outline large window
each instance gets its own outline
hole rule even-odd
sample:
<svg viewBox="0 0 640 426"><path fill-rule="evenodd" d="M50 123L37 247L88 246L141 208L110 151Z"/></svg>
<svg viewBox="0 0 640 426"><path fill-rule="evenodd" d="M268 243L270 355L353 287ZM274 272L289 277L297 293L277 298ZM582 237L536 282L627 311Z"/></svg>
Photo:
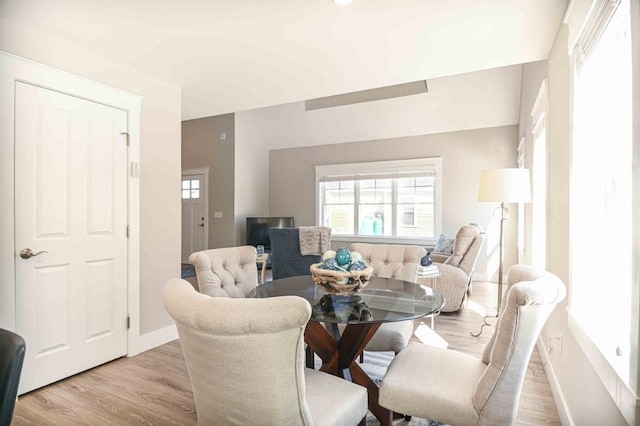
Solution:
<svg viewBox="0 0 640 426"><path fill-rule="evenodd" d="M571 240L571 314L580 333L584 333L597 347L623 380L629 381L632 298L632 219L632 130L631 97L632 91L629 0L619 3L603 1L598 4L585 30L578 40L574 54L576 62L574 81L574 127L572 149L571 210L572 231Z"/></svg>
<svg viewBox="0 0 640 426"><path fill-rule="evenodd" d="M318 223L332 228L332 234L353 237L365 236L369 238L419 240L423 242L436 238L440 233L439 216L439 178L441 159L428 159L316 166L316 173L318 200Z"/></svg>
<svg viewBox="0 0 640 426"><path fill-rule="evenodd" d="M532 265L542 269L546 269L546 251L547 207L546 203L547 195L547 117L548 102L547 89L547 79L542 84L531 115L533 120L532 139L533 143L532 174L532 214L531 255L530 259Z"/></svg>

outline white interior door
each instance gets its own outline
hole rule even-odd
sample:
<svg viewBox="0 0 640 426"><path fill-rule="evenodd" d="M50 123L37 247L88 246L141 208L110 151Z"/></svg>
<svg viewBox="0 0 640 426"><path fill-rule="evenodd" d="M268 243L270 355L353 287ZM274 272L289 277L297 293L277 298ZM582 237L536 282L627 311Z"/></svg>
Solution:
<svg viewBox="0 0 640 426"><path fill-rule="evenodd" d="M189 255L194 252L206 249L206 197L205 184L206 182L204 174L182 175L181 191L182 197L182 262L187 264Z"/></svg>
<svg viewBox="0 0 640 426"><path fill-rule="evenodd" d="M127 113L121 110L24 83L16 83L15 166L16 331L25 338L27 350L20 385L21 394L127 354L127 150L126 137L120 133L127 131ZM26 248L37 254L32 257L23 254Z"/></svg>

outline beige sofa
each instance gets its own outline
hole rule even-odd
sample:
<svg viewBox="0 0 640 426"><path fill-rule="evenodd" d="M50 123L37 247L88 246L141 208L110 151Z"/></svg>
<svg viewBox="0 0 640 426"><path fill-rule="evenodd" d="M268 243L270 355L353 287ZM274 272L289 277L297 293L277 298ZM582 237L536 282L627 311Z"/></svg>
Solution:
<svg viewBox="0 0 640 426"><path fill-rule="evenodd" d="M486 235L478 225L470 224L462 227L455 236L453 254L433 253L431 255L435 265L436 263L441 271L441 276L437 278L437 291L444 296L446 302L442 312L454 312L464 309L467 295L470 290L472 276L476 263L485 240Z"/></svg>

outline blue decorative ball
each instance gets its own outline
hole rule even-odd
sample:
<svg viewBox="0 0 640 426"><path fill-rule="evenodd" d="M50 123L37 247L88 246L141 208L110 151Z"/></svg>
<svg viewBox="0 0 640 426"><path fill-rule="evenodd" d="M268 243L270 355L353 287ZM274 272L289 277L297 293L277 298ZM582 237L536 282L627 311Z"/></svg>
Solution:
<svg viewBox="0 0 640 426"><path fill-rule="evenodd" d="M338 264L335 258L329 258L324 261L321 267L322 269L331 270L338 270Z"/></svg>
<svg viewBox="0 0 640 426"><path fill-rule="evenodd" d="M428 252L425 256L421 258L420 264L425 267L431 265L433 262L431 255L430 257L430 252Z"/></svg>
<svg viewBox="0 0 640 426"><path fill-rule="evenodd" d="M350 271L359 270L363 270L367 267L366 266L363 262L359 261L357 261L350 264L348 270Z"/></svg>
<svg viewBox="0 0 640 426"><path fill-rule="evenodd" d="M337 261L338 265L343 266L349 265L351 261L351 256L349 250L346 248L340 248L336 251L336 255L335 260Z"/></svg>

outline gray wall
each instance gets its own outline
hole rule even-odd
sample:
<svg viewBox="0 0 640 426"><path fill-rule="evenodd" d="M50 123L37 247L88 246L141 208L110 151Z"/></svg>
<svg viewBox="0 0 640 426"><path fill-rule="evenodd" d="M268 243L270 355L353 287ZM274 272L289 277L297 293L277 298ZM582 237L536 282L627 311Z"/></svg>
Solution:
<svg viewBox="0 0 640 426"><path fill-rule="evenodd" d="M487 229L487 242L475 272L487 274L488 278L495 279L498 266L497 246L499 221L492 215L497 203L477 203L478 182L480 171L484 169L515 166L518 135L518 126L503 126L498 127L427 135L298 148L275 150L270 151L269 179L270 184L269 211L272 216L294 216L296 226L315 225L315 166L319 165L435 157L442 157L442 183L443 187L442 206L442 233L452 237L461 226L472 222L479 223ZM505 245L505 264L510 265L516 262L516 220L510 220L506 222ZM517 218L517 206L510 206L512 219Z"/></svg>
<svg viewBox="0 0 640 426"><path fill-rule="evenodd" d="M182 122L182 170L201 168L209 167L209 183L208 200L209 210L208 214L209 228L209 248L235 246L234 216L235 134L234 113L217 116L187 121ZM214 212L222 212L223 218L214 218ZM220 134L225 132L225 139L221 141Z"/></svg>

